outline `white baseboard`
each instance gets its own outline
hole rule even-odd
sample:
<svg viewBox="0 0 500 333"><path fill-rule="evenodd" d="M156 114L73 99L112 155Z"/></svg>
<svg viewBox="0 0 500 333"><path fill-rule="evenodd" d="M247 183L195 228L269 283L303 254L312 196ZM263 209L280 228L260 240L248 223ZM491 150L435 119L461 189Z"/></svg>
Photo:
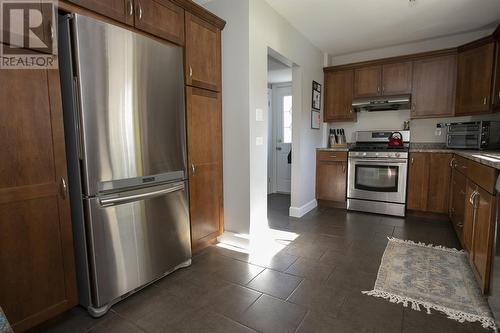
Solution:
<svg viewBox="0 0 500 333"><path fill-rule="evenodd" d="M291 206L289 209L289 215L292 217L300 218L306 214L310 211L317 207L317 200L315 199L300 207L295 207Z"/></svg>
<svg viewBox="0 0 500 333"><path fill-rule="evenodd" d="M250 242L249 238L246 238L242 237L235 233L229 231L225 231L222 235L217 238L218 242L229 245L235 247L241 248L247 250L250 248Z"/></svg>

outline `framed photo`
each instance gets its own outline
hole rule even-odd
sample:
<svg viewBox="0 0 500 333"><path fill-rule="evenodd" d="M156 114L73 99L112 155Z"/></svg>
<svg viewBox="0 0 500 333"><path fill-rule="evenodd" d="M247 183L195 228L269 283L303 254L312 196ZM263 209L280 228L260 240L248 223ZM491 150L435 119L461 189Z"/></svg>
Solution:
<svg viewBox="0 0 500 333"><path fill-rule="evenodd" d="M316 110L320 110L321 108L321 84L320 84L315 81L313 81L312 86L312 108Z"/></svg>
<svg viewBox="0 0 500 333"><path fill-rule="evenodd" d="M320 112L315 110L312 110L311 113L311 128L314 129L320 129L321 121Z"/></svg>

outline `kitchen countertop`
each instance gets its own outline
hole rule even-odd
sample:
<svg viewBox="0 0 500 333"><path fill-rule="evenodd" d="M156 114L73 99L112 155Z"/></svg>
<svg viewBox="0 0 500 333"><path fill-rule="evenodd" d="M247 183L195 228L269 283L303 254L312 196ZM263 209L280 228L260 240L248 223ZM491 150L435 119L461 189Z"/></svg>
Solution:
<svg viewBox="0 0 500 333"><path fill-rule="evenodd" d="M439 153L453 153L463 157L494 168L500 170L500 151L488 151L466 150L447 149L443 148L441 149L435 148L411 148L409 153L416 152Z"/></svg>
<svg viewBox="0 0 500 333"><path fill-rule="evenodd" d="M318 148L315 150L319 151L334 152L347 152L350 150L347 147L345 148Z"/></svg>

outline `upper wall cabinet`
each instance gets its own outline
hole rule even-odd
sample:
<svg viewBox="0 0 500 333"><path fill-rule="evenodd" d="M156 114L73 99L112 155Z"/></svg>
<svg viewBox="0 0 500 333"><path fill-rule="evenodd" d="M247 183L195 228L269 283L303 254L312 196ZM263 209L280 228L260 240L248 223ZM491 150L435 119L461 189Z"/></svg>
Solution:
<svg viewBox="0 0 500 333"><path fill-rule="evenodd" d="M184 10L180 7L167 0L136 0L135 21L135 27L149 33L181 45L184 43Z"/></svg>
<svg viewBox="0 0 500 333"><path fill-rule="evenodd" d="M124 23L161 38L180 45L184 45L184 9L167 0L68 0L71 2L118 21Z"/></svg>
<svg viewBox="0 0 500 333"><path fill-rule="evenodd" d="M493 109L497 110L500 109L500 41L499 41L497 42L496 43L496 59L495 64L494 81L493 88L492 105Z"/></svg>
<svg viewBox="0 0 500 333"><path fill-rule="evenodd" d="M352 109L353 90L354 70L342 70L340 71L331 71L325 72L325 89L324 122L341 121L356 121L356 114Z"/></svg>
<svg viewBox="0 0 500 333"><path fill-rule="evenodd" d="M134 23L134 0L68 0L68 1L103 15L109 17L118 21L132 26Z"/></svg>
<svg viewBox="0 0 500 333"><path fill-rule="evenodd" d="M433 57L414 61L413 66L412 105L411 118L424 118L450 116L454 115L456 76L456 68L457 64L456 55L452 54L447 56Z"/></svg>
<svg viewBox="0 0 500 333"><path fill-rule="evenodd" d="M186 29L185 62L186 84L188 85L215 91L221 91L221 33L220 29L213 25L198 17L186 12L185 19Z"/></svg>
<svg viewBox="0 0 500 333"><path fill-rule="evenodd" d="M380 95L381 91L382 70L382 66L372 66L366 67L358 68L354 70L354 97L369 97L376 96Z"/></svg>
<svg viewBox="0 0 500 333"><path fill-rule="evenodd" d="M456 98L456 115L471 115L491 112L491 103L492 81L495 56L495 46L494 42L489 42L478 46L467 47L465 50L459 52L458 61L457 95Z"/></svg>
<svg viewBox="0 0 500 333"><path fill-rule="evenodd" d="M407 62L397 63L390 63L380 66L368 66L355 69L354 90L354 97L368 97L384 95L394 95L411 93L412 81L412 61Z"/></svg>

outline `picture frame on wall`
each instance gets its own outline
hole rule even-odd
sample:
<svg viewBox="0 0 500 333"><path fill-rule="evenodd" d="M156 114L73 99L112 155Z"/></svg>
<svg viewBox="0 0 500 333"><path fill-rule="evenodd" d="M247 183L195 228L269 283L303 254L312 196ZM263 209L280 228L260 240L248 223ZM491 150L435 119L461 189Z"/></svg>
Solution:
<svg viewBox="0 0 500 333"><path fill-rule="evenodd" d="M315 81L313 81L312 86L312 108L319 111L321 108L321 84Z"/></svg>
<svg viewBox="0 0 500 333"><path fill-rule="evenodd" d="M314 110L312 110L311 113L311 128L319 130L320 129L321 121L320 111Z"/></svg>

